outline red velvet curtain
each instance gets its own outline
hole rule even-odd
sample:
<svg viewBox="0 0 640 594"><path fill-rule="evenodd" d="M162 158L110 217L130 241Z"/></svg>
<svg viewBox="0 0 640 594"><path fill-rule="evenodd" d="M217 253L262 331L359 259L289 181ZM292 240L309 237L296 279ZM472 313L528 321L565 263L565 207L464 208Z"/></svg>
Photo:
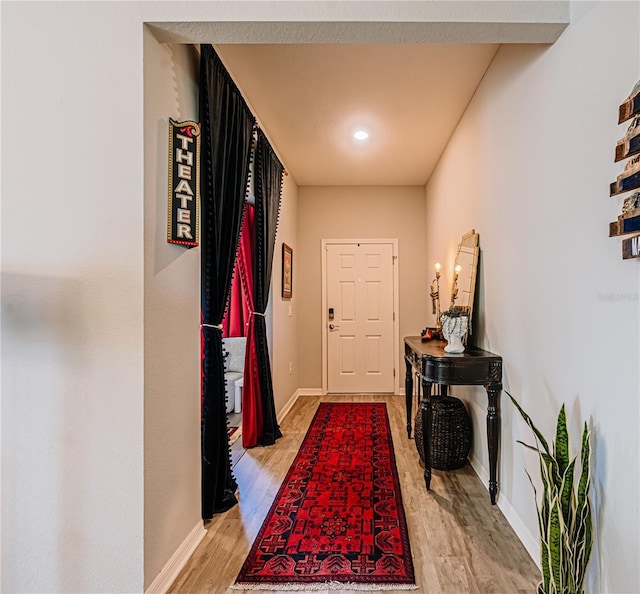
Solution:
<svg viewBox="0 0 640 594"><path fill-rule="evenodd" d="M282 177L284 169L263 132L258 128L255 149L255 224L253 262L253 286L247 342L247 349L243 395L243 407L246 412L243 416L243 446L252 447L258 445L272 445L282 435L277 422L267 339L266 312L270 289L273 259L282 185Z"/></svg>
<svg viewBox="0 0 640 594"><path fill-rule="evenodd" d="M240 250L238 260L243 292L243 300L246 307L246 317L248 324L245 328L245 336L247 336L242 397L242 438L244 447L253 447L258 445L262 423L262 412L257 351L256 347L254 326L255 322L254 307L254 297L253 257L255 245L255 208L249 204L246 208L245 222L241 237Z"/></svg>
<svg viewBox="0 0 640 594"><path fill-rule="evenodd" d="M249 321L249 331L247 338L245 361L244 384L242 395L242 439L243 447L248 448L259 445L263 421L257 351L255 339L255 315L251 315Z"/></svg>
<svg viewBox="0 0 640 594"><path fill-rule="evenodd" d="M239 248L236 260L236 267L228 311L223 322L223 336L247 336L244 371L244 385L242 395L242 438L244 447L254 447L258 445L263 424L258 358L255 338L254 321L254 290L253 261L255 245L255 209L253 205L247 205L241 231Z"/></svg>
<svg viewBox="0 0 640 594"><path fill-rule="evenodd" d="M250 314L251 310L248 299L253 293L253 282L252 257L255 233L255 210L253 205L245 205L245 215L241 229L239 250L236 259L235 267L228 307L223 320L223 337L236 337L247 336Z"/></svg>

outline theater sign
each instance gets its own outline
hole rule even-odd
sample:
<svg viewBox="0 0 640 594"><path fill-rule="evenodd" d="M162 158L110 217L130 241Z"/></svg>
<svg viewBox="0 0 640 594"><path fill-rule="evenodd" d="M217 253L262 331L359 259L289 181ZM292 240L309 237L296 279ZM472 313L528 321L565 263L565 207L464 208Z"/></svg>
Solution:
<svg viewBox="0 0 640 594"><path fill-rule="evenodd" d="M169 119L169 169L168 228L167 242L193 247L198 246L199 240L199 208L200 166L200 127L198 123L191 121L179 122Z"/></svg>

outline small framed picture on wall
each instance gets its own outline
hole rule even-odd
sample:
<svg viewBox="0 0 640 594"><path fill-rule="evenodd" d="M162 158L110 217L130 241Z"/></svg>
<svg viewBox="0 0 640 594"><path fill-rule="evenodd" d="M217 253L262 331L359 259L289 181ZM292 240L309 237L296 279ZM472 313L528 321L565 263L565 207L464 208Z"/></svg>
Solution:
<svg viewBox="0 0 640 594"><path fill-rule="evenodd" d="M293 254L292 248L285 243L283 243L282 250L282 299L292 299L292 276L293 268L292 264Z"/></svg>

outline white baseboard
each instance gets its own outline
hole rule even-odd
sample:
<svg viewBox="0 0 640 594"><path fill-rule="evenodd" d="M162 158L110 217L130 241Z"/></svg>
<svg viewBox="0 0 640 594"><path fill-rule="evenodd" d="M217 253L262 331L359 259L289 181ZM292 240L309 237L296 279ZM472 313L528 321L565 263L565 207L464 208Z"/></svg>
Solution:
<svg viewBox="0 0 640 594"><path fill-rule="evenodd" d="M496 504L503 514L521 542L535 563L540 569L540 547L538 539L528 529L515 509L507 499L499 494ZM483 465L477 457L471 456L469 461L474 471L485 487L488 494L489 473L487 468Z"/></svg>
<svg viewBox="0 0 640 594"><path fill-rule="evenodd" d="M533 560L540 570L540 541L529 531L519 515L506 498L502 497L499 502L498 506Z"/></svg>
<svg viewBox="0 0 640 594"><path fill-rule="evenodd" d="M201 521L199 521L162 569L145 592L145 594L165 594L169 589L199 544L207 533Z"/></svg>
<svg viewBox="0 0 640 594"><path fill-rule="evenodd" d="M483 484L486 489L488 490L489 473L488 470L476 456L470 456L468 459L474 471Z"/></svg>
<svg viewBox="0 0 640 594"><path fill-rule="evenodd" d="M322 388L301 388L297 390L299 396L322 396L323 394Z"/></svg>
<svg viewBox="0 0 640 594"><path fill-rule="evenodd" d="M282 409L278 415L278 422L282 421L290 411L293 406L297 400L300 394L300 390L296 390L289 400Z"/></svg>
<svg viewBox="0 0 640 594"><path fill-rule="evenodd" d="M294 393L290 399L285 405L278 415L279 421L285 418L286 415L288 414L295 403L300 396L322 396L322 388L298 388Z"/></svg>

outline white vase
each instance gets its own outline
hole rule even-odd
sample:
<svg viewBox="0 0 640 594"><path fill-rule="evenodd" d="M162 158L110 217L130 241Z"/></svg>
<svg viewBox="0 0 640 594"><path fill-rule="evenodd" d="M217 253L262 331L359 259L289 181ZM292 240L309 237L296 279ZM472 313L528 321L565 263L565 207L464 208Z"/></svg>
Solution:
<svg viewBox="0 0 640 594"><path fill-rule="evenodd" d="M449 342L444 349L446 353L462 353L465 349L462 339L466 333L468 328L468 316L464 316L452 317L443 315L441 319L442 330L444 338Z"/></svg>

